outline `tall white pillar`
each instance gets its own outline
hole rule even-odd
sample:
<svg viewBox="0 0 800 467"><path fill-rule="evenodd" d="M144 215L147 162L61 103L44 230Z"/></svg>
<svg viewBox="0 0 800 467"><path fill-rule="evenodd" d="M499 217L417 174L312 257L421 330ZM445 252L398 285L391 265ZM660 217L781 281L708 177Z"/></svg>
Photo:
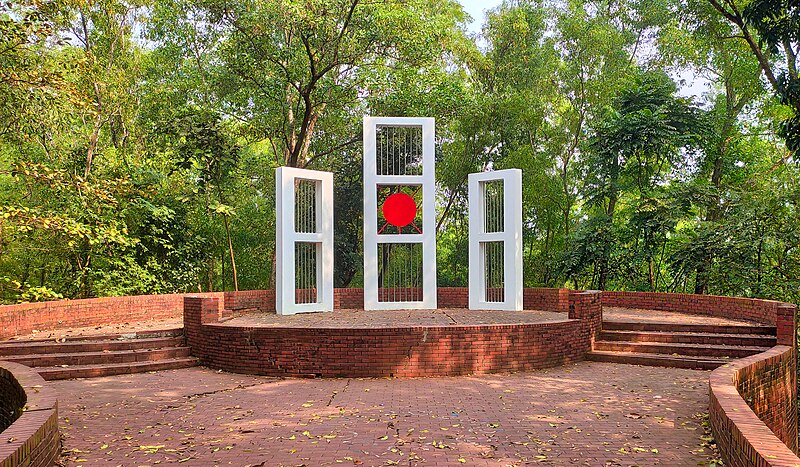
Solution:
<svg viewBox="0 0 800 467"><path fill-rule="evenodd" d="M523 309L522 219L522 172L519 168L489 172L470 174L468 179L469 201L469 308L475 310L507 310L518 311Z"/></svg>
<svg viewBox="0 0 800 467"><path fill-rule="evenodd" d="M276 312L281 315L289 315L297 313L333 311L333 173L286 167L281 167L276 170Z"/></svg>
<svg viewBox="0 0 800 467"><path fill-rule="evenodd" d="M364 181L364 308L368 310L409 309L436 309L435 187L435 123L433 118L377 117L365 117L363 123L364 154L363 159Z"/></svg>

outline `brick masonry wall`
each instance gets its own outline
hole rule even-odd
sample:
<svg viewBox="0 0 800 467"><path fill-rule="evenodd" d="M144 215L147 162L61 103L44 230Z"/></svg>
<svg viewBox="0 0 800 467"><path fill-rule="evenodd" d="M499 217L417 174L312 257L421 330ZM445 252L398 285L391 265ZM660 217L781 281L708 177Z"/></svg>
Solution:
<svg viewBox="0 0 800 467"><path fill-rule="evenodd" d="M250 291L224 292L224 308L232 311L243 310L256 310L262 312L275 312L275 294L273 290L254 290Z"/></svg>
<svg viewBox="0 0 800 467"><path fill-rule="evenodd" d="M12 384L16 389L0 388L0 395L20 390L24 395L22 401L26 409L11 425L2 432L2 442L0 442L0 467L15 467L19 466L42 467L55 465L60 454L61 442L58 426L57 403L55 391L47 386L44 380L32 370L24 366L8 362L0 362L0 385ZM0 405L4 411L8 409L8 405L17 403L20 399L8 400L1 398Z"/></svg>
<svg viewBox="0 0 800 467"><path fill-rule="evenodd" d="M18 335L30 334L34 330L49 330L98 325L181 317L184 294L168 294L166 295L153 295L97 298L93 299L67 300L0 306L0 339ZM201 294L207 296L223 297L223 293Z"/></svg>
<svg viewBox="0 0 800 467"><path fill-rule="evenodd" d="M733 381L740 395L761 421L765 423L779 439L793 451L797 453L797 399L795 395L797 383L796 376L796 353L792 351L769 356L741 368L734 376Z"/></svg>
<svg viewBox="0 0 800 467"><path fill-rule="evenodd" d="M567 306L570 314L563 321L531 324L470 326L383 328L248 328L216 323L220 308L218 300L201 297L186 297L184 310L185 332L192 351L205 365L234 372L278 376L365 377L397 376L402 377L456 375L528 370L556 366L580 360L591 350L592 341L602 319L600 292L584 292L567 295ZM339 294L339 301L351 299L350 294Z"/></svg>
<svg viewBox="0 0 800 467"><path fill-rule="evenodd" d="M767 300L731 297L702 295L640 292L625 292L603 291L603 305L611 307L636 308L679 312L746 320L769 325L776 325L777 309L781 302Z"/></svg>
<svg viewBox="0 0 800 467"><path fill-rule="evenodd" d="M570 319L582 320L586 324L587 328L592 345L602 329L602 318L603 314L602 293L598 291L569 291L567 296L568 298L568 311Z"/></svg>
<svg viewBox="0 0 800 467"><path fill-rule="evenodd" d="M523 308L527 310L540 310L547 311L568 312L569 302L569 289L545 288L527 288L523 290ZM437 304L439 308L468 308L469 289L465 287L442 287L437 290Z"/></svg>
<svg viewBox="0 0 800 467"><path fill-rule="evenodd" d="M796 351L795 347L778 345L763 353L734 361L713 371L710 377L710 420L713 433L727 466L789 466L800 465L800 460L797 456L797 426Z"/></svg>

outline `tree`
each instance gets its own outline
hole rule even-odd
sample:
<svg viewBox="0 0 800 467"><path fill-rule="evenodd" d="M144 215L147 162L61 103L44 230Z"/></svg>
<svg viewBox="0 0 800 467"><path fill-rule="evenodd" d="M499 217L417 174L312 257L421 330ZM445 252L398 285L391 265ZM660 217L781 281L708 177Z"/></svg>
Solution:
<svg viewBox="0 0 800 467"><path fill-rule="evenodd" d="M188 109L183 115L171 122L170 129L175 139L175 150L180 158L176 166L185 169L194 168L199 175L196 181L201 195L205 200L206 209L222 218L225 231L235 290L239 290L238 275L231 232L230 217L235 213L228 200L226 190L238 162L240 149L236 143L223 129L219 117L206 112Z"/></svg>
<svg viewBox="0 0 800 467"><path fill-rule="evenodd" d="M596 242L604 243L597 267L597 287L601 290L607 289L614 240L606 235L611 234L619 202L625 194L632 194L639 218L640 232L645 236L643 245L650 289L655 290L653 263L653 235L670 228L670 222L659 221L642 211L657 212L658 199L671 168L687 150L691 150L698 136L699 112L684 99L675 97L676 86L665 74L654 72L641 75L618 98L613 108L608 110L606 118L596 124L594 134L588 143L588 153L585 161L587 173L585 189L587 204L594 209L594 215L598 217L597 226L608 225L598 231Z"/></svg>
<svg viewBox="0 0 800 467"><path fill-rule="evenodd" d="M731 0L721 3L717 0L707 0L726 20L736 26L755 57L768 82L781 102L792 109L792 114L784 119L781 130L790 151L795 152L800 148L800 82L797 69L797 56L800 51L800 39L797 34L800 29L800 4L795 0L755 0L743 6ZM773 60L782 59L784 63L784 69L781 73ZM757 32L757 36L751 31L751 27Z"/></svg>
<svg viewBox="0 0 800 467"><path fill-rule="evenodd" d="M464 18L460 6L451 1L414 0L400 3L389 1L365 3L360 0L310 1L284 0L272 2L242 0L231 2L200 0L177 0L156 5L150 35L180 63L188 67L205 83L204 90L220 101L219 106L226 113L249 124L248 133L257 139L268 139L273 146L279 165L305 167L360 140L359 132L354 131L361 119L352 118L365 110L358 96L364 89L376 89L374 81L385 70L411 67L423 70L444 55L450 44L462 36L457 24ZM353 132L343 138L343 129Z"/></svg>
<svg viewBox="0 0 800 467"><path fill-rule="evenodd" d="M675 6L673 20L669 27L662 29L659 38L659 46L662 51L662 64L681 71L690 70L709 81L713 87L711 92L701 97L711 109L706 115L707 128L701 142L702 150L697 153L696 167L685 168L691 175L690 186L686 188L685 196L691 197L699 210L700 222L693 222L696 245L686 246L693 250L694 292L700 294L707 293L712 265L715 260L713 242L706 243L703 237L712 237L731 220L725 218L729 213L727 200L733 181L729 178L739 169L736 165L748 157L741 151L748 130L761 131L758 125L749 124L743 117L749 106L756 104L766 93L760 78L761 71L745 41L736 36L735 27L724 18L705 0ZM697 245L710 245L709 251L695 250Z"/></svg>

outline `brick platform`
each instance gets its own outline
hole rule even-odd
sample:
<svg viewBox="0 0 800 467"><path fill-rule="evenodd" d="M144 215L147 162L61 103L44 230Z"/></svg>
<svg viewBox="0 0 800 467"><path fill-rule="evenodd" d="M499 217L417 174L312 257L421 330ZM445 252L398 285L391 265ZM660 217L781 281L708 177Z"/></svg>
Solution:
<svg viewBox="0 0 800 467"><path fill-rule="evenodd" d="M603 303L603 316L604 322L610 322L663 323L667 323L673 326L698 325L711 326L745 325L753 325L752 321L737 319L729 317L671 311L637 308L623 308L606 305L605 300Z"/></svg>
<svg viewBox="0 0 800 467"><path fill-rule="evenodd" d="M282 316L272 313L238 313L221 323L225 326L242 327L279 327L302 328L370 328L416 327L437 327L518 324L530 324L550 322L562 322L568 319L568 315L564 313L538 310L512 311L472 311L464 309L440 309L434 310L385 310L341 309L323 313L304 313L286 316Z"/></svg>
<svg viewBox="0 0 800 467"><path fill-rule="evenodd" d="M319 325L319 320L329 324L334 321L328 316L260 318L270 321L261 327L249 319L218 322L223 313L217 298L185 297L185 333L193 354L206 366L242 373L277 376L362 377L399 376L405 377L458 375L527 370L557 366L581 360L591 349L592 342L599 329L602 313L598 292L574 292L568 295L569 313L544 312L523 314L454 311L453 315L442 312L427 311L427 316L439 322L426 324L418 318L415 323L403 323L402 318L413 312L398 312L398 322L373 323L369 319L357 326L347 326L347 314L337 326ZM471 321L504 319L507 324L452 324L454 314ZM300 326L296 323L305 319L318 324ZM533 322L522 322L522 316L533 317Z"/></svg>
<svg viewBox="0 0 800 467"><path fill-rule="evenodd" d="M40 376L27 367L9 362L0 362L0 408L4 414L0 419L2 438L0 442L0 467L16 467L20 466L39 467L49 467L57 461L61 446L61 440L57 425L58 409L55 393Z"/></svg>

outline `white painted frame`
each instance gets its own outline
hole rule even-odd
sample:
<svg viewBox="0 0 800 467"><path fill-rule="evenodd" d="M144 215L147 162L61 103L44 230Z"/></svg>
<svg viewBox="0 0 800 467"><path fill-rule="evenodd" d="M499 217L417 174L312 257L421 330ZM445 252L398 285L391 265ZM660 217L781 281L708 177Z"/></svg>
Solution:
<svg viewBox="0 0 800 467"><path fill-rule="evenodd" d="M522 220L522 172L519 168L469 174L468 180L469 222L469 308L473 310L498 310L521 311L523 307ZM502 241L504 245L504 273L504 302L486 302L486 282L484 242ZM485 192L486 182L503 181L503 232L485 233Z"/></svg>
<svg viewBox="0 0 800 467"><path fill-rule="evenodd" d="M364 310L423 309L435 309L437 305L435 214L435 118L399 117L373 117L365 116L363 120L363 135L364 211L363 215L364 237ZM378 301L378 244L386 243L422 243L423 281L423 295L421 301L385 302ZM377 235L377 187L382 185L422 185L422 234L397 234ZM379 126L394 127L422 127L422 175L378 175L376 160L377 153L376 142L376 131Z"/></svg>
<svg viewBox="0 0 800 467"><path fill-rule="evenodd" d="M333 173L288 167L278 167L276 171L276 312L280 315L289 315L306 312L333 312ZM296 304L296 296L295 267L296 268L295 245L299 242L317 243L316 258L317 303ZM295 215L296 183L298 179L316 182L315 197L316 233L297 233L295 226Z"/></svg>

